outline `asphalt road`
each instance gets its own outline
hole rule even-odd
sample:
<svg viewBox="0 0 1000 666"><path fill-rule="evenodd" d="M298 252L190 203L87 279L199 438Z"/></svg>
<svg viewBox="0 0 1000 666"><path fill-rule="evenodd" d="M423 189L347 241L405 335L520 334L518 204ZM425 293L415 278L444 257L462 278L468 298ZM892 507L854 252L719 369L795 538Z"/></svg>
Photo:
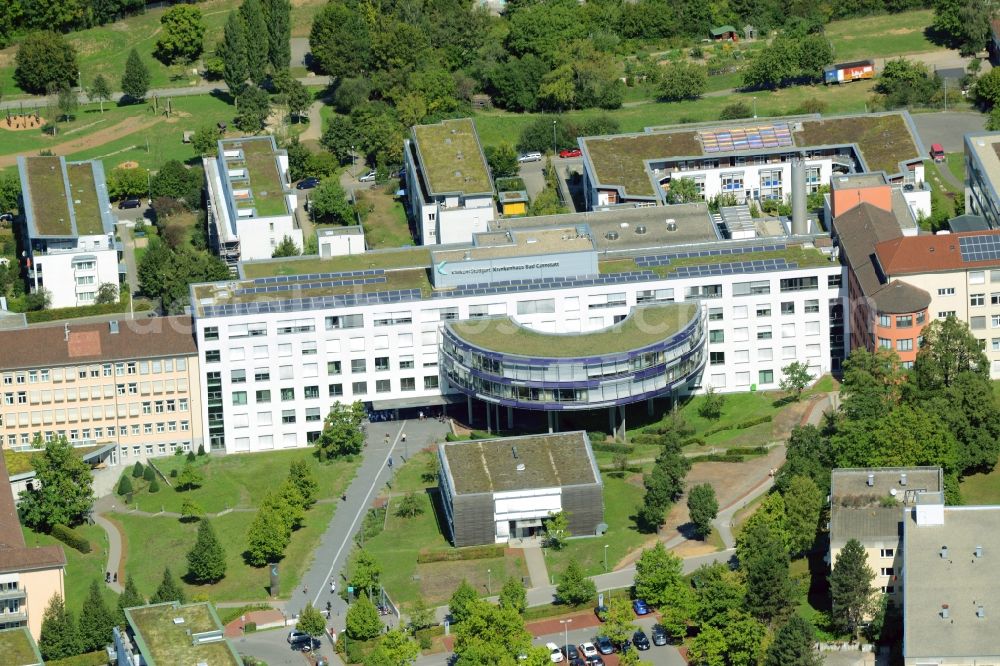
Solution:
<svg viewBox="0 0 1000 666"><path fill-rule="evenodd" d="M237 652L242 655L252 656L264 661L270 666L303 666L311 663L304 654L291 648L287 641L287 630L281 629L276 629L252 633L230 640ZM327 641L318 653L328 657L333 657L332 648Z"/></svg>
<svg viewBox="0 0 1000 666"><path fill-rule="evenodd" d="M986 119L985 115L977 113L947 111L949 112L923 113L913 114L912 118L925 149L929 150L932 143L940 143L946 152L964 152L963 136L967 133L983 131Z"/></svg>

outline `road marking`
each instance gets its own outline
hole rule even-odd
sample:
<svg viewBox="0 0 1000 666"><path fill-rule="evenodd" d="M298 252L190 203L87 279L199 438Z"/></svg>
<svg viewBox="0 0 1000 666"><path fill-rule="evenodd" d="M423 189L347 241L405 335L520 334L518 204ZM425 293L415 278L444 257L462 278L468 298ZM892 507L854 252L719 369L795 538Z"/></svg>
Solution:
<svg viewBox="0 0 1000 666"><path fill-rule="evenodd" d="M351 540L350 536L353 532L359 519L366 511L367 506L372 493L379 481L382 471L386 466L403 431L406 422L404 419L401 423L398 431L383 462L377 471L374 479L368 491L365 496L361 509L356 515L347 531L347 539L343 542L332 560L330 568L323 582L319 585L319 589L312 602L313 606L316 608L320 598L326 591L326 583L332 576L338 560L344 548ZM369 424L368 429L370 433L374 424Z"/></svg>

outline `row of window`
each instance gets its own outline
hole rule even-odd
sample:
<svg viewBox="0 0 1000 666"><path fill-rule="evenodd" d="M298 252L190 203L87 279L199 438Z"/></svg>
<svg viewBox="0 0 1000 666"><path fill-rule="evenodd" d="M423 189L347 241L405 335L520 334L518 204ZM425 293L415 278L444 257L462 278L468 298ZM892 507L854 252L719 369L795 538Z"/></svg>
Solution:
<svg viewBox="0 0 1000 666"><path fill-rule="evenodd" d="M879 325L883 328L893 328L893 321L896 328L909 328L913 326L915 321L916 325L924 324L926 320L926 312L918 312L915 316L911 314L894 316L887 314L879 314Z"/></svg>
<svg viewBox="0 0 1000 666"><path fill-rule="evenodd" d="M770 340L773 336L773 327L769 325L758 325L756 329L756 340ZM796 323L781 324L781 338L787 338L795 337L798 333ZM744 342L749 340L749 328L742 327L734 329L732 342ZM821 331L820 321L813 321L804 323L804 335L819 335ZM725 331L720 329L709 330L709 343L725 343Z"/></svg>
<svg viewBox="0 0 1000 666"><path fill-rule="evenodd" d="M90 387L89 392L85 387L79 390L75 388L35 391L12 391L3 393L3 404L8 405L20 404L43 405L41 404L108 399L116 396L160 394L164 393L187 392L187 380L183 379L175 383L175 380L149 382L96 385Z"/></svg>
<svg viewBox="0 0 1000 666"><path fill-rule="evenodd" d="M51 431L41 431L33 433L23 432L19 434L7 434L7 443L9 447L30 445L35 438L40 438L46 442L51 442L57 437L65 437L71 442L84 442L108 438L147 435L155 433L176 432L190 432L190 420L150 423L113 426Z"/></svg>
<svg viewBox="0 0 1000 666"><path fill-rule="evenodd" d="M907 338L905 339L897 339L895 342L895 350L897 351L906 352L913 351L915 347L913 338ZM878 340L879 347L885 349L893 349L893 342L891 339L879 337ZM922 337L917 337L916 348L919 349L922 341Z"/></svg>
<svg viewBox="0 0 1000 666"><path fill-rule="evenodd" d="M74 367L46 368L33 370L4 373L2 379L4 385L43 383L51 381L58 382L66 381L71 382L77 379L118 376L155 374L163 372L186 371L186 358L169 359L149 361L108 363L96 365Z"/></svg>
<svg viewBox="0 0 1000 666"><path fill-rule="evenodd" d="M381 394L392 392L392 380L388 379L375 380L375 393ZM269 404L272 400L272 390L256 390L254 394L256 404ZM232 404L237 406L248 404L248 391L233 391L231 394ZM403 392L416 391L416 378L404 378L399 378L399 390ZM320 387L316 385L303 387L302 399L320 399ZM439 388L439 379L437 375L423 376L423 384L424 390L433 390ZM292 387L280 388L280 398L282 402L296 401L296 389ZM352 394L356 397L368 393L368 383L363 381L352 382ZM342 383L333 383L328 385L328 396L336 398L344 395Z"/></svg>
<svg viewBox="0 0 1000 666"><path fill-rule="evenodd" d="M131 447L132 456L137 458L141 456L144 447L146 457L154 456L154 445L158 455L165 455L174 453L178 449L185 451L190 451L192 447L190 442L172 442L170 443L147 444L143 446L137 445L120 447L120 458L124 460L129 458L129 451Z"/></svg>

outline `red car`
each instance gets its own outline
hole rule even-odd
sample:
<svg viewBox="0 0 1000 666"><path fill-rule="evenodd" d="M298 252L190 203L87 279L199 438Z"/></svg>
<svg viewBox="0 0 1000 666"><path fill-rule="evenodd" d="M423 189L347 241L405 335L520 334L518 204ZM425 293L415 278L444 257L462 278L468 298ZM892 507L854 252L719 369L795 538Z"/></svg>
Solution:
<svg viewBox="0 0 1000 666"><path fill-rule="evenodd" d="M582 150L578 149L565 149L559 152L559 158L573 158L582 156Z"/></svg>

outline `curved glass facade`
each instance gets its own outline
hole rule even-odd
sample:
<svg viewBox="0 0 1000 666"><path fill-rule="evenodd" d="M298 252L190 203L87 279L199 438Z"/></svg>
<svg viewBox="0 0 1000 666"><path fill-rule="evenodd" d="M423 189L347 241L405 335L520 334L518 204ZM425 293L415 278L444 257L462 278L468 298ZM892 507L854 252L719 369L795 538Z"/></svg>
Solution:
<svg viewBox="0 0 1000 666"><path fill-rule="evenodd" d="M451 386L470 396L506 406L538 410L563 410L588 409L622 405L667 394L699 374L705 363L706 333L703 308L696 307L690 320L674 333L657 342L628 351L603 355L543 357L496 352L468 342L451 326L445 326L442 342L441 363ZM574 338L585 338L588 333L577 335L552 335L571 348Z"/></svg>

